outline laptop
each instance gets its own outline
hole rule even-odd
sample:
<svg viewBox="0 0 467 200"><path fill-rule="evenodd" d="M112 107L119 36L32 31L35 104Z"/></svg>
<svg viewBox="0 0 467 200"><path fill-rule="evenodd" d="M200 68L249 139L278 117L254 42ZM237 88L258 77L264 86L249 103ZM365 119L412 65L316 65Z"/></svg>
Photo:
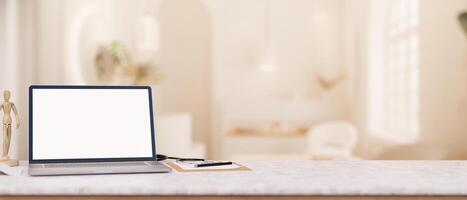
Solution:
<svg viewBox="0 0 467 200"><path fill-rule="evenodd" d="M32 85L29 89L29 174L33 176L46 175L102 174L117 173L141 173L168 172L172 169L156 161L155 131L153 119L152 96L150 86L69 86L47 85Z"/></svg>

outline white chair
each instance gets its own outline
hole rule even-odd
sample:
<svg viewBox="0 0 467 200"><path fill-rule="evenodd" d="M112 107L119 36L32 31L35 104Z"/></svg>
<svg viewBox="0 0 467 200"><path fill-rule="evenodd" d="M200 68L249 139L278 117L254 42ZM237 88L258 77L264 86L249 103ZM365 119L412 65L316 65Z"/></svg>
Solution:
<svg viewBox="0 0 467 200"><path fill-rule="evenodd" d="M357 133L356 129L353 124L345 121L333 121L317 125L316 127L311 129L307 134L307 146L308 152L312 159L357 159L353 155L353 151L357 143Z"/></svg>

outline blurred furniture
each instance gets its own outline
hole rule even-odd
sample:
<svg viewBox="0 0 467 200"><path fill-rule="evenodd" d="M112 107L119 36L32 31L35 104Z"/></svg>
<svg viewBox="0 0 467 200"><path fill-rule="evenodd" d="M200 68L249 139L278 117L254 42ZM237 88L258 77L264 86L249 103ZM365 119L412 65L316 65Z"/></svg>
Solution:
<svg viewBox="0 0 467 200"><path fill-rule="evenodd" d="M413 145L400 145L386 150L372 159L381 160L445 160L448 156L449 152L446 148L442 148L433 146L412 144Z"/></svg>
<svg viewBox="0 0 467 200"><path fill-rule="evenodd" d="M34 177L26 176L27 172L20 176L0 176L0 199L37 199L41 200L50 199L86 199L90 200L107 199L132 199L147 200L151 199L166 200L182 199L202 200L227 199L231 200L242 199L251 200L255 199L270 200L278 199L345 200L372 199L390 200L413 199L417 200L426 199L465 199L467 195L467 161L318 161L252 161L239 163L253 169L247 172L207 172L185 173L141 174L100 175L86 176ZM26 170L27 162L21 162L20 166Z"/></svg>
<svg viewBox="0 0 467 200"><path fill-rule="evenodd" d="M219 118L222 135L219 146L219 153L218 157L223 159L246 160L269 160L275 157L282 159L309 159L306 148L306 134L313 125L325 120L335 119L338 114L337 108L332 104L330 100L325 98L318 99L293 100L287 99L269 99L266 101L237 101L224 107Z"/></svg>
<svg viewBox="0 0 467 200"><path fill-rule="evenodd" d="M428 144L411 144L409 145L399 145L388 149L382 152L374 157L369 159L384 160L467 160L467 149L463 146L444 145Z"/></svg>
<svg viewBox="0 0 467 200"><path fill-rule="evenodd" d="M333 122L328 122L318 125L309 131L307 135L307 148L308 152L313 159L356 159L352 154L357 142L357 133L356 129L353 124L348 122L342 121L331 121Z"/></svg>
<svg viewBox="0 0 467 200"><path fill-rule="evenodd" d="M308 131L311 125L304 123L298 123L288 122L284 123L280 121L276 120L270 120L272 121L258 122L253 121L249 122L245 122L241 123L237 122L233 127L225 131L225 134L231 136L304 136Z"/></svg>
<svg viewBox="0 0 467 200"><path fill-rule="evenodd" d="M465 12L461 13L458 17L458 19L463 29L465 34L467 34L467 12Z"/></svg>
<svg viewBox="0 0 467 200"><path fill-rule="evenodd" d="M248 135L240 136L228 135L223 142L223 159L234 160L284 160L295 160L299 158L308 159L308 155L306 153L306 139L304 135L284 135L262 136L246 136Z"/></svg>
<svg viewBox="0 0 467 200"><path fill-rule="evenodd" d="M164 114L156 116L155 120L156 124L156 150L158 154L163 154L171 156L184 157L194 157L205 158L205 145L201 143L194 142L192 138L192 119L190 113L174 113L172 114Z"/></svg>
<svg viewBox="0 0 467 200"><path fill-rule="evenodd" d="M232 155L229 160L236 161L267 161L282 160L286 160L290 161L295 160L309 160L311 159L310 155L309 155L305 153L294 153L296 154L290 153L275 153L273 154L269 153L265 153L263 154L244 154Z"/></svg>

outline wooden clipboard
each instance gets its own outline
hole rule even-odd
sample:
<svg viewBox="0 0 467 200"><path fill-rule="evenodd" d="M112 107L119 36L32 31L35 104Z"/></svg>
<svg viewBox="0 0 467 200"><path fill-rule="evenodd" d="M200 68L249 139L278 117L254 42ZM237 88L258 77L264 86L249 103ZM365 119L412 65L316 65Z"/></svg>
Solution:
<svg viewBox="0 0 467 200"><path fill-rule="evenodd" d="M234 163L240 167L229 169L209 169L191 170L187 170L182 168L171 161L167 161L166 164L178 172L216 172L233 171L251 171L251 169L245 166L236 163Z"/></svg>

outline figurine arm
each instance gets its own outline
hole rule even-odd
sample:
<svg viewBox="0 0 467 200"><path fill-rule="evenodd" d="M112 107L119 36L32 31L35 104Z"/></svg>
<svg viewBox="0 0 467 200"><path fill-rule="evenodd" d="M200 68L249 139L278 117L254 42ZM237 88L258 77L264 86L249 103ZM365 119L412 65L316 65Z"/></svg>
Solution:
<svg viewBox="0 0 467 200"><path fill-rule="evenodd" d="M12 102L12 108L14 115L15 113L16 125L16 129L18 129L20 125L18 112L16 107Z"/></svg>
<svg viewBox="0 0 467 200"><path fill-rule="evenodd" d="M3 105L0 105L0 112L3 108Z"/></svg>

